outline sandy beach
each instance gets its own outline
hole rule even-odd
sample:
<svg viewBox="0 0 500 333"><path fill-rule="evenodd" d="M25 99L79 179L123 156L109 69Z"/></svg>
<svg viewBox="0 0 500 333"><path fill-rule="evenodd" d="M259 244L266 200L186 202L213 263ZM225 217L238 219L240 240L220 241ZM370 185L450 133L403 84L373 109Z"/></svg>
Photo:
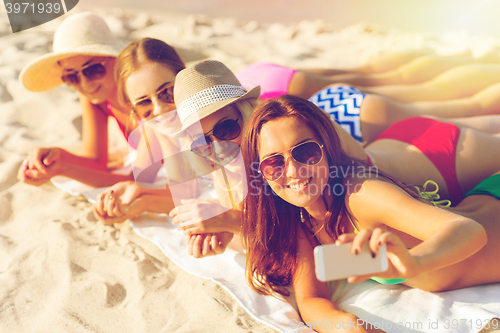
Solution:
<svg viewBox="0 0 500 333"><path fill-rule="evenodd" d="M277 331L251 317L230 294L214 282L189 274L175 264L154 244L136 234L128 223L107 227L97 221L92 212L93 206L82 196L73 196L58 189L49 183L39 187L30 186L16 181L17 170L28 153L32 148L59 146L77 153L81 142L81 111L76 92L64 86L42 93L30 93L18 81L19 72L31 60L52 50L52 33L61 22L61 18L23 32L12 34L3 7L0 18L0 332L242 332L272 333ZM339 27L320 19L269 23L230 17L217 17L213 12L196 14L162 10L156 14L152 5L142 10L99 7L91 2L77 6L71 13L90 9L103 16L114 33L124 45L131 40L144 37L160 38L175 47L186 62L210 58L222 61L235 72L256 61L267 61L297 68L351 68L392 52L423 52L442 55L469 55L477 58L489 53L499 55L500 38L490 35L473 34L460 30L438 34L400 30L376 24L357 23ZM116 124L112 123L110 151L114 152L125 149L126 144Z"/></svg>

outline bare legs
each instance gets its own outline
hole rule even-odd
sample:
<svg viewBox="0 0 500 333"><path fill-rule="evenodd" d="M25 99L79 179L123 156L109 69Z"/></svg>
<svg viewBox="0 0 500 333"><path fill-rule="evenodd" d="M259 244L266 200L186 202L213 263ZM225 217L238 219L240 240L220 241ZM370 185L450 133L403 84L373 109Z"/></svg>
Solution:
<svg viewBox="0 0 500 333"><path fill-rule="evenodd" d="M497 263L500 250L500 242L496 241L500 236L500 225L499 221L500 211L500 201L491 196L483 195L473 195L466 198L455 207L448 209L453 212L470 218L478 222L485 228L489 241L481 250L465 260L453 265L434 271L426 273L425 276L419 276L418 281L410 279L405 284L425 290L432 291L441 291L458 289L481 284L494 283L500 281L500 267Z"/></svg>
<svg viewBox="0 0 500 333"><path fill-rule="evenodd" d="M367 143L371 142L386 129L396 122L409 118L419 116L429 116L441 121L453 123L460 127L466 126L490 134L500 133L500 115L476 116L485 113L484 110L489 109L490 106L500 102L500 91L495 100L491 98L491 103L481 105L474 99L465 99L460 101L456 101L433 103L426 103L426 107L421 107L420 103L410 104L405 104L394 102L389 99L375 95L367 95L363 101L360 110L360 118L363 141ZM500 84L495 88L500 90L500 89Z"/></svg>
<svg viewBox="0 0 500 333"><path fill-rule="evenodd" d="M440 75L433 79L422 84L402 86L384 86L365 88L361 88L362 92L373 93L388 97L396 101L407 103L423 101L442 101L470 97L491 85L495 84L500 82L500 64L470 64L454 68Z"/></svg>

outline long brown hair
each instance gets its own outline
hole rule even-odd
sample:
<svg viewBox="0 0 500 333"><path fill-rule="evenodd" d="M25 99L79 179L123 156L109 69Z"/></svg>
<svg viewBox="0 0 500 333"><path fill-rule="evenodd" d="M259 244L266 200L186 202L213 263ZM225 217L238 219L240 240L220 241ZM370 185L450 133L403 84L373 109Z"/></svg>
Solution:
<svg viewBox="0 0 500 333"><path fill-rule="evenodd" d="M258 172L259 158L259 136L263 125L270 121L284 117L293 117L313 131L324 146L326 158L330 167L335 166L339 169L353 167L371 170L366 162L349 157L341 148L341 142L332 121L327 114L312 103L299 97L286 95L274 100L268 100L256 108L245 127L241 147L247 174L248 194L243 202L242 241L247 253L246 270L247 280L252 288L260 294L270 294L277 293L288 296L287 286L291 285L297 262L297 237L299 228L304 227L301 221L300 208L288 203L273 192ZM343 214L348 214L344 199L345 193L333 196L333 200L327 201L323 192L321 197L328 212L325 218L324 229L333 240L348 230L340 222ZM330 174L326 187L332 189L337 184L342 184L346 176L341 172L335 175ZM378 171L383 176L400 186L411 195L417 197L414 193L401 183Z"/></svg>

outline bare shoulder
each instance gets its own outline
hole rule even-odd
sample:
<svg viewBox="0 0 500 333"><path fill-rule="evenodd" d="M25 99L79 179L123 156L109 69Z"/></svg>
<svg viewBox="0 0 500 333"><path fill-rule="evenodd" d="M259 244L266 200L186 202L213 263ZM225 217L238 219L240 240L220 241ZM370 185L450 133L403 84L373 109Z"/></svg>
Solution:
<svg viewBox="0 0 500 333"><path fill-rule="evenodd" d="M376 174L365 173L367 174L349 177L344 180L345 196L345 201L346 207L349 211L358 221L362 220L366 221L368 225L375 226L381 223L385 216L391 215L391 211L401 208L420 204L427 205L417 200L402 188L386 179Z"/></svg>

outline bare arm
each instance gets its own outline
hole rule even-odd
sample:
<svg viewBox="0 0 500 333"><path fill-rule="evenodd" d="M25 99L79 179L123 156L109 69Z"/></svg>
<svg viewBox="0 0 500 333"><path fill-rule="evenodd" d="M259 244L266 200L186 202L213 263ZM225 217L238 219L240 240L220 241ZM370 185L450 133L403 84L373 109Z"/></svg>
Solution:
<svg viewBox="0 0 500 333"><path fill-rule="evenodd" d="M405 251L405 245L390 233L377 231L377 236L371 235L360 233L353 242L353 247L361 247L363 242L369 242L373 252L378 252L378 241L385 242L388 237L388 251L394 253L393 269L376 276L395 278L418 278L419 274L431 271L454 264L463 260L480 250L487 242L486 232L480 224L468 218L417 200L395 185L384 181L370 179L359 181L359 190L345 197L347 206L358 221L361 227L369 229L378 228L385 231L390 226L396 233L401 232L423 241L409 251Z"/></svg>
<svg viewBox="0 0 500 333"><path fill-rule="evenodd" d="M36 185L42 185L54 176L59 175L65 176L82 182L89 185L99 187L112 185L117 182L131 179L131 176L126 176L113 174L107 171L108 153L108 144L107 115L99 108L105 106L99 106L91 104L85 96L79 96L83 111L82 117L83 121L82 129L83 151L82 155L77 155L60 148L39 148L32 151L21 167L18 174L18 179L29 184Z"/></svg>
<svg viewBox="0 0 500 333"><path fill-rule="evenodd" d="M301 228L298 237L298 247L297 270L293 278L293 284L297 303L302 320L306 323L309 323L312 328L319 332L365 333L366 332L382 332L366 325L363 321L353 314L343 312L338 305L331 301L331 298L327 283L318 281L315 275L312 241Z"/></svg>

